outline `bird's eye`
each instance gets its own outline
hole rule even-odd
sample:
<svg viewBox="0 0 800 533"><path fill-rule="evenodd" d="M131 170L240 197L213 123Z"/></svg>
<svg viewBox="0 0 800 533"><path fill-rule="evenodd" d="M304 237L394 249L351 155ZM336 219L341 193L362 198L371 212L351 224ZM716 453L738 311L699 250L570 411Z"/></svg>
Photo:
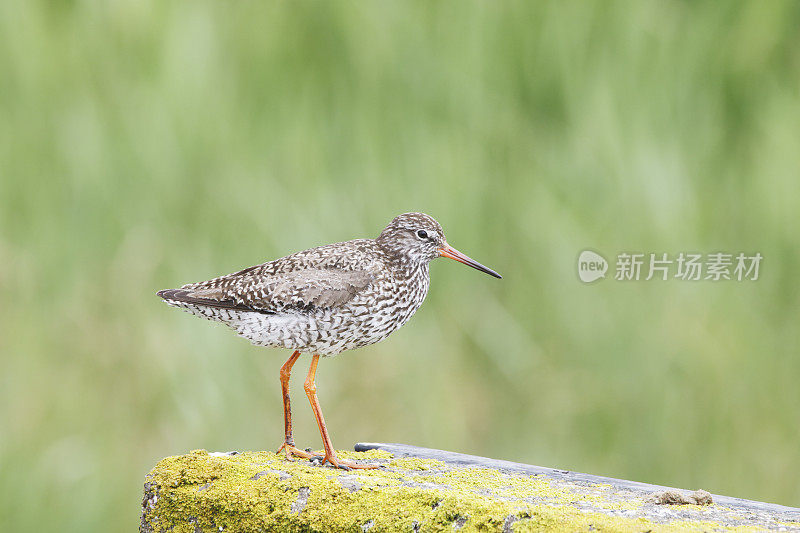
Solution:
<svg viewBox="0 0 800 533"><path fill-rule="evenodd" d="M427 239L428 237L428 235L426 231L424 230L418 230L416 234L421 239Z"/></svg>

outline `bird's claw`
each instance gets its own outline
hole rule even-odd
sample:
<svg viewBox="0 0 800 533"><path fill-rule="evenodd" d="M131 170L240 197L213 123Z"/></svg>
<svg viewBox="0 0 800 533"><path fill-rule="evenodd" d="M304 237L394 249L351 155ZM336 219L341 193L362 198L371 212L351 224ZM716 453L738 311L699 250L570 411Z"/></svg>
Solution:
<svg viewBox="0 0 800 533"><path fill-rule="evenodd" d="M299 449L295 447L293 443L286 442L274 453L278 454L283 453L287 461L294 461L293 457L297 457L305 459L321 458L322 457Z"/></svg>
<svg viewBox="0 0 800 533"><path fill-rule="evenodd" d="M376 469L380 467L380 465L370 464L363 464L355 463L338 459L335 453L326 453L326 454L319 464L323 465L327 462L333 467L347 471L350 471L354 469Z"/></svg>

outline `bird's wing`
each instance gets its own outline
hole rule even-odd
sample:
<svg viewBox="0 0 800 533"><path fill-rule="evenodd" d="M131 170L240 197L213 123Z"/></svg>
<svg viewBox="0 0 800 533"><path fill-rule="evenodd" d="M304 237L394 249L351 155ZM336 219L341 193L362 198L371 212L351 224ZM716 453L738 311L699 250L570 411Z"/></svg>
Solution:
<svg viewBox="0 0 800 533"><path fill-rule="evenodd" d="M316 269L312 268L265 274L262 269L252 268L225 277L182 287L186 292L184 296L196 300L201 304L203 300L211 304L233 305L263 312L278 312L289 309L332 308L340 306L349 301L368 286L375 278L374 272L365 270Z"/></svg>

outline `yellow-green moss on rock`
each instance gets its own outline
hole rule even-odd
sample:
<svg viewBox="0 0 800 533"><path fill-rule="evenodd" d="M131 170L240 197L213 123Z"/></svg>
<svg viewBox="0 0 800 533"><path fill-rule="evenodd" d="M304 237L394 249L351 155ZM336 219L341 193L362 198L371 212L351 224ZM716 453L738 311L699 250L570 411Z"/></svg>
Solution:
<svg viewBox="0 0 800 533"><path fill-rule="evenodd" d="M746 530L741 524L716 521L719 509L686 505L684 511L671 513L656 512L644 498L622 494L600 484L570 485L542 476L518 474L489 469L452 466L440 461L393 457L385 451L338 452L342 458L383 464L382 469L346 471L316 466L304 460L289 461L271 452L249 452L232 455L212 454L200 449L185 455L165 458L146 476L141 529L143 533L167 532L182 533L233 531L351 531L355 532L406 531L674 531Z"/></svg>

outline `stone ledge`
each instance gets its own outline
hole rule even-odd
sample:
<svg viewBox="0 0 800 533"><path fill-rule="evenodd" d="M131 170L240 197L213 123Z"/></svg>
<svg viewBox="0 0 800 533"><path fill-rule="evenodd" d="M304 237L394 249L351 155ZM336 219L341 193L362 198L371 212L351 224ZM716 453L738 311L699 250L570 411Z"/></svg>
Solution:
<svg viewBox="0 0 800 533"><path fill-rule="evenodd" d="M661 491L674 489L435 450L390 444L357 444L357 452L339 452L343 459L382 463L384 468L349 472L311 465L308 461L288 461L271 452L209 453L202 450L161 460L146 478L140 532L301 531L526 531L721 531L725 530L750 531L776 530L800 531L800 509L713 495L712 505L659 505L653 496ZM677 491L688 497L689 491Z"/></svg>

